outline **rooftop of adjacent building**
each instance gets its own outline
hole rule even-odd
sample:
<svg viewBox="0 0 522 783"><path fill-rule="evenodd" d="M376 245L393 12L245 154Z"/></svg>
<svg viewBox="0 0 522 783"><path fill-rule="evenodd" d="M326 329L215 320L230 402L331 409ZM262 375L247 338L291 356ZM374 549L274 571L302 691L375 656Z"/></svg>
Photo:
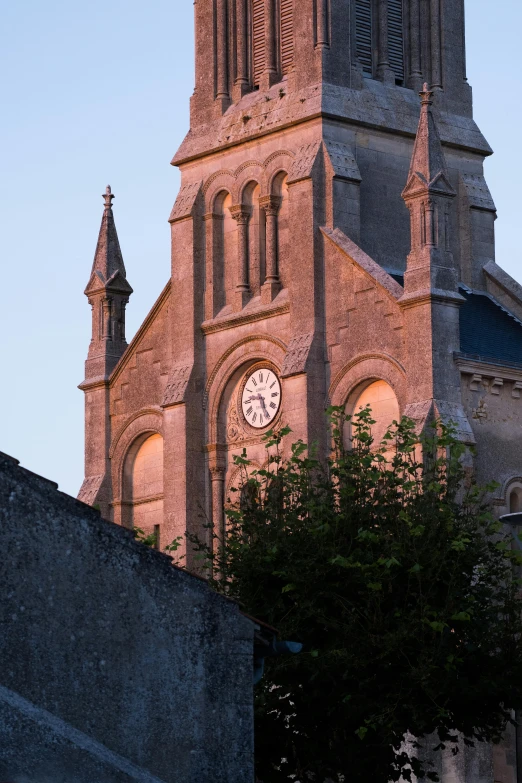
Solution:
<svg viewBox="0 0 522 783"><path fill-rule="evenodd" d="M461 284L459 290L465 301L460 310L460 350L466 357L509 366L514 365L522 367L522 322L506 309L488 293L472 290ZM402 286L404 285L404 275L398 272L390 272L391 277Z"/></svg>

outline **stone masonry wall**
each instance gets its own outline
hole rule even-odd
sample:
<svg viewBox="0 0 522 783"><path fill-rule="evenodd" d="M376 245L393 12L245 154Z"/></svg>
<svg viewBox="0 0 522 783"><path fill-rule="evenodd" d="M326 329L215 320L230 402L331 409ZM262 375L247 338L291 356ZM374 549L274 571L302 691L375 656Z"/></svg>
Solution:
<svg viewBox="0 0 522 783"><path fill-rule="evenodd" d="M58 492L55 485L18 467L17 462L0 453L0 596L0 780L12 783L162 783L250 783L253 779L253 728L252 663L254 624L240 613L236 605L211 591L203 581L172 566L169 558L134 541L129 531L101 519L96 511Z"/></svg>

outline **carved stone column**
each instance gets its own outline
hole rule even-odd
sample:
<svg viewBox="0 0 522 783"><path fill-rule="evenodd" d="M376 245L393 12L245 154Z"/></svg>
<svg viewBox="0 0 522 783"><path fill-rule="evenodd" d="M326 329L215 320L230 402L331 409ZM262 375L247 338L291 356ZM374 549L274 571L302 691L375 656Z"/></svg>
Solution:
<svg viewBox="0 0 522 783"><path fill-rule="evenodd" d="M108 297L103 298L103 338L106 340L112 340L111 327L111 320L112 300Z"/></svg>
<svg viewBox="0 0 522 783"><path fill-rule="evenodd" d="M390 67L389 62L388 29L388 0L378 0L378 52L377 77L387 84L395 84L395 75Z"/></svg>
<svg viewBox="0 0 522 783"><path fill-rule="evenodd" d="M216 99L222 103L222 110L228 106L230 98L229 94L228 73L228 30L227 7L227 0L217 0L216 11L217 15L216 22L216 37L217 62Z"/></svg>
<svg viewBox="0 0 522 783"><path fill-rule="evenodd" d="M328 0L317 0L317 30L316 35L317 39L316 43L317 47L322 48L328 47L330 43L329 39L328 18L328 11L327 4Z"/></svg>
<svg viewBox="0 0 522 783"><path fill-rule="evenodd" d="M441 39L441 15L440 0L431 0L431 68L431 90L440 90L443 88L442 79L442 62Z"/></svg>
<svg viewBox="0 0 522 783"><path fill-rule="evenodd" d="M206 227L206 245L205 256L206 264L205 297L205 320L212 320L225 304L223 292L223 256L224 250L222 241L224 216L216 213L209 213L204 216Z"/></svg>
<svg viewBox="0 0 522 783"><path fill-rule="evenodd" d="M420 91L422 84L421 59L421 43L420 20L420 0L410 0L410 70L408 87Z"/></svg>
<svg viewBox="0 0 522 783"><path fill-rule="evenodd" d="M250 208L244 205L238 205L231 207L230 212L238 227L238 281L236 288L235 304L238 311L244 308L251 296L251 292L249 282L249 235L248 226L251 213Z"/></svg>
<svg viewBox="0 0 522 783"><path fill-rule="evenodd" d="M236 26L237 58L237 74L233 93L233 97L236 102L249 90L248 67L248 52L247 11L246 0L236 0Z"/></svg>
<svg viewBox="0 0 522 783"><path fill-rule="evenodd" d="M273 300L281 288L278 265L278 214L283 200L277 196L267 196L260 200L260 206L264 210L266 219L266 273L265 282L262 288L261 294L263 303L268 304Z"/></svg>
<svg viewBox="0 0 522 783"><path fill-rule="evenodd" d="M266 89L278 81L278 74L276 26L276 0L265 0L265 11L266 15L265 20L266 50L265 84L262 86Z"/></svg>
<svg viewBox="0 0 522 783"><path fill-rule="evenodd" d="M212 489L212 517L213 531L214 535L218 536L220 541L224 541L225 529L225 468L219 465L215 465L210 468Z"/></svg>

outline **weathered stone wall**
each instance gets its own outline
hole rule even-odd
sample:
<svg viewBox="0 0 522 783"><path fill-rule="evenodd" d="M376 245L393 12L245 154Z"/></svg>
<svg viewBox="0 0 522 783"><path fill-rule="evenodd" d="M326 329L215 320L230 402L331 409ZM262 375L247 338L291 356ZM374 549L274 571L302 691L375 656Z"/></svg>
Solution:
<svg viewBox="0 0 522 783"><path fill-rule="evenodd" d="M102 520L97 512L56 491L56 486L18 467L16 462L0 453L0 550L3 554L0 575L0 779L14 783L121 783L129 781L148 783L250 783L253 779L253 727L252 686L254 623L242 616L235 604L213 593L203 581L173 567L169 558L134 541L127 530Z"/></svg>

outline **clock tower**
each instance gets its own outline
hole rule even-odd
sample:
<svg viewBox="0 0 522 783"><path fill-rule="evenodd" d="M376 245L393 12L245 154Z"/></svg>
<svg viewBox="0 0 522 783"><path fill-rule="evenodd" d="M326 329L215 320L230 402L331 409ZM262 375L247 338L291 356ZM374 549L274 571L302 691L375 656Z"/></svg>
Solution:
<svg viewBox="0 0 522 783"><path fill-rule="evenodd" d="M379 434L397 417L409 414L421 431L435 416L457 424L460 439L477 447L476 468L480 481L498 480L498 512L507 513L522 499L522 467L518 445L522 436L522 288L495 263L494 224L497 212L483 174L483 161L492 152L473 119L471 89L465 77L464 0L195 0L196 82L191 104L191 128L171 163L180 168L182 181L171 213L172 263L170 279L129 347L104 324L131 295L117 241L101 243L106 268L118 271L118 279L87 290L90 301L100 298L83 388L86 396L86 478L79 498L99 505L108 519L155 534L160 549L188 531L201 531L210 520L219 535L226 529L225 505L236 478L234 458L245 450L254 465L263 466L266 458L262 437L270 427L290 426L287 445L299 438L326 453L330 439L324 410L331 404L345 406L349 413L370 403ZM473 773L474 783L490 780L487 763ZM117 236L110 204L103 220Z"/></svg>

